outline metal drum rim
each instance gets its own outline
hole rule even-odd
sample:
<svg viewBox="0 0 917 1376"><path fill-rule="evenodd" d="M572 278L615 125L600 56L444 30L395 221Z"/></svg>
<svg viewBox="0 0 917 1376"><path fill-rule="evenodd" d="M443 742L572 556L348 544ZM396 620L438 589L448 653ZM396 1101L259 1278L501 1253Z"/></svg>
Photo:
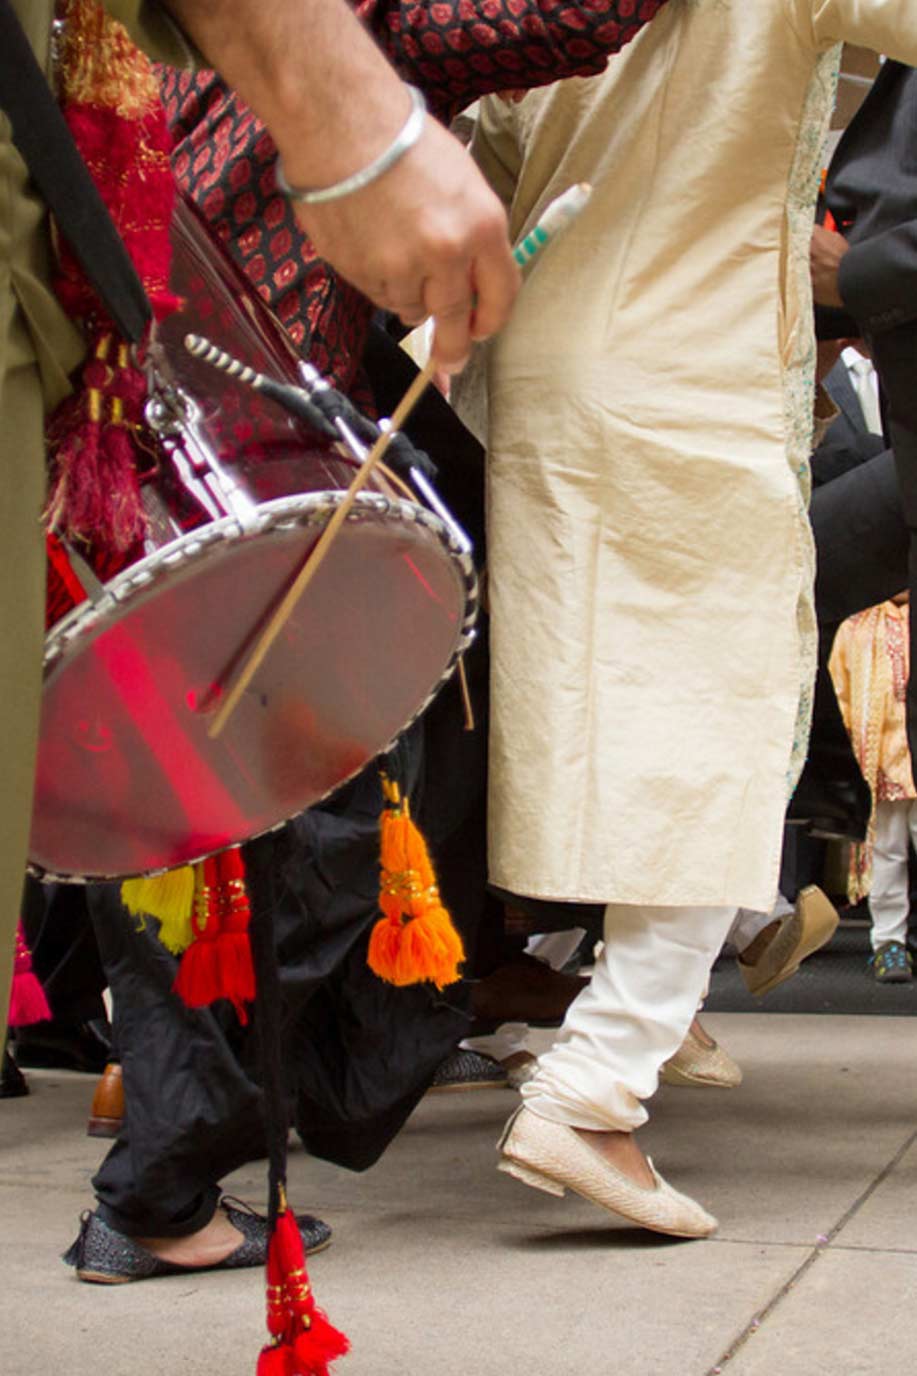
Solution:
<svg viewBox="0 0 917 1376"><path fill-rule="evenodd" d="M105 594L94 601L90 598L74 607L46 633L43 662L46 674L75 637L94 627L95 621L126 602L149 585L149 577L161 564L172 561L192 563L204 555L210 547L228 540L234 543L258 538L288 521L304 525L318 522L317 517L330 516L347 493L336 489L288 495L252 505L257 518L244 524L236 515L227 515L193 529L123 569L102 585ZM477 580L472 561L443 521L436 514L417 503L377 493L360 492L346 521L350 522L390 513L403 521L420 524L435 534L446 552L459 564L466 586L467 601L477 609Z"/></svg>

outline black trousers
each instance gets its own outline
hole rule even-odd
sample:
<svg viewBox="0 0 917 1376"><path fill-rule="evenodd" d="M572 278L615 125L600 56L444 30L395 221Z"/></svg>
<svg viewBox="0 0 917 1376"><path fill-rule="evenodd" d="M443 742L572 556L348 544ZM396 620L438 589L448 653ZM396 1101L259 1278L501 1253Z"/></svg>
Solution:
<svg viewBox="0 0 917 1376"><path fill-rule="evenodd" d="M124 1127L93 1181L101 1216L118 1230L135 1235L169 1235L196 1231L210 1219L218 1199L217 1181L232 1169L264 1154L259 1091L240 1061L240 1038L229 1009L188 1011L171 991L177 964L156 938L154 921L140 927L120 905L117 886L93 886L89 893L93 921L113 997L114 1027L121 1055L125 1092Z"/></svg>
<svg viewBox="0 0 917 1376"><path fill-rule="evenodd" d="M816 601L819 625L825 632L821 651L830 653L830 643L840 623L848 616L891 597L908 586L908 553L910 537L895 455L889 449L813 491L810 514L817 552ZM915 506L917 510L917 461L914 465Z"/></svg>
<svg viewBox="0 0 917 1376"><path fill-rule="evenodd" d="M912 760L917 762L917 430L893 422L891 428L899 489L908 536L908 580L906 585L910 591L910 656L911 670L907 698L907 725L908 739ZM917 366L915 366L914 388L917 392Z"/></svg>
<svg viewBox="0 0 917 1376"><path fill-rule="evenodd" d="M274 927L281 974L284 1069L291 1117L308 1151L357 1171L373 1165L416 1105L443 1057L471 1028L467 986L437 994L430 986L397 990L375 978L366 965L366 943L376 915L378 801L375 776L359 779L357 794L339 814L314 810L283 831L274 848L278 875ZM171 990L177 962L157 941L155 921L140 928L121 906L116 885L91 888L91 912L113 994L114 1024L124 1072L125 1126L92 1181L103 1219L134 1237L193 1233L213 1215L222 1176L265 1154L257 1013L242 1027L227 1003L203 1010L188 1010Z"/></svg>
<svg viewBox="0 0 917 1376"><path fill-rule="evenodd" d="M369 933L378 915L378 834L381 794L376 768L368 768L335 799L302 815L271 840L275 853L274 928L283 999L283 1063L291 1117L308 1151L356 1171L372 1166L416 1105L442 1059L470 1029L469 987L463 982L439 994L429 985L397 990L379 980L365 965ZM242 1029L228 1005L192 1012L171 991L177 963L156 940L154 921L141 928L121 906L116 885L90 888L91 913L113 998L115 1034L121 1055L125 1092L125 1125L93 1180L100 1213L111 1225L128 1234L162 1236L193 1232L207 1222L215 1207L221 1177L265 1153L257 1017ZM484 876L482 737L462 732L458 689L451 685L397 746L397 773L410 790L439 868L442 893L470 948L484 913ZM453 769L454 786L436 786L440 770Z"/></svg>
<svg viewBox="0 0 917 1376"><path fill-rule="evenodd" d="M43 885L28 877L24 888L22 910L23 929L32 954L33 968L43 987L55 1022L76 1025L94 1020L106 1020L106 1013L102 995L107 983L88 910L84 887L58 884Z"/></svg>

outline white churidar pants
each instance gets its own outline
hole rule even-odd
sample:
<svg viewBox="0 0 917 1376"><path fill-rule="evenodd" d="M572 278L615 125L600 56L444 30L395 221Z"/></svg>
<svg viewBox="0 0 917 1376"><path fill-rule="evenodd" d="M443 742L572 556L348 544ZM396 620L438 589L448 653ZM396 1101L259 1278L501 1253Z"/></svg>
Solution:
<svg viewBox="0 0 917 1376"><path fill-rule="evenodd" d="M906 942L909 909L908 846L909 836L917 848L917 800L877 801L876 810L872 884L868 902L873 925L871 935L872 947L875 952L881 944L890 941Z"/></svg>
<svg viewBox="0 0 917 1376"><path fill-rule="evenodd" d="M710 968L736 915L735 908L644 907L610 904L605 911L605 944L588 987L572 1004L552 1049L540 1058L536 1076L521 1089L527 1108L548 1119L582 1129L630 1131L642 1125L648 1116L641 1102L656 1091L660 1066L678 1049L694 1017Z"/></svg>

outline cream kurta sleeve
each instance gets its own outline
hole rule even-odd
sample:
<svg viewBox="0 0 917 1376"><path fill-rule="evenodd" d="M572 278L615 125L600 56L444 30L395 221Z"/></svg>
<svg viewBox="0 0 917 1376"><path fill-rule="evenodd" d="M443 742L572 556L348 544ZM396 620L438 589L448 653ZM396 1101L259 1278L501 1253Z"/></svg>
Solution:
<svg viewBox="0 0 917 1376"><path fill-rule="evenodd" d="M904 63L917 66L917 16L913 0L801 0L791 0L797 13L800 33L809 25L817 49L824 49L838 42L847 42L868 48Z"/></svg>
<svg viewBox="0 0 917 1376"><path fill-rule="evenodd" d="M497 96L482 98L471 147L472 156L492 188L508 209L512 204L522 164L522 154L515 132L511 107L507 107Z"/></svg>

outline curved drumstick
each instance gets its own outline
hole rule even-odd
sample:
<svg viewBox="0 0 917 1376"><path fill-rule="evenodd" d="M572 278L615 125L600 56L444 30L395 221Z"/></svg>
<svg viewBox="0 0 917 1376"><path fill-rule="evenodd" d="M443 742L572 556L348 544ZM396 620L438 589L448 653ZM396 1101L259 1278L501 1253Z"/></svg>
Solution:
<svg viewBox="0 0 917 1376"><path fill-rule="evenodd" d="M208 728L208 737L218 737L274 641L280 633L328 552L337 533L347 517L359 493L383 456L396 432L405 421L432 377L434 369L432 361L415 378L393 414L388 427L380 434L319 538L240 669L239 674Z"/></svg>

